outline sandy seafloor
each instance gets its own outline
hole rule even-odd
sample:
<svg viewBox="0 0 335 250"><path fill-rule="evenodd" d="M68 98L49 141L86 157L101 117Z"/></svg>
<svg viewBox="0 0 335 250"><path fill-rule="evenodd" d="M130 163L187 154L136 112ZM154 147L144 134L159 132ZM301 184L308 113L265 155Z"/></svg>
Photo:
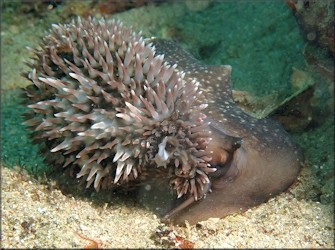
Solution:
<svg viewBox="0 0 335 250"><path fill-rule="evenodd" d="M36 46L42 34L53 23L69 21L69 13L81 13L79 5L64 4L45 12L37 17L36 13L17 14L15 4L6 3L2 13L1 46L1 188L1 248L82 248L90 243L75 233L99 242L99 247L110 248L175 248L174 234L192 242L195 248L334 248L334 159L333 82L319 74L311 67L307 67L301 53L306 45L300 34L292 13L282 1L250 1L220 2L206 7L203 0L201 5L187 5L185 1L157 6L148 6L124 12L113 16L133 26L135 30L143 30L143 35L176 39L185 48L206 64L232 64L234 89L245 90L258 95L264 95L277 91L282 93L289 88L292 67L308 72L318 84L315 93L315 108L321 113L316 117L321 120L312 127L292 135L304 150L307 164L302 170L297 182L292 188L265 203L242 214L235 214L222 219L210 219L193 226L180 227L163 225L153 212L124 195L103 194L78 195L68 187L65 193L52 178L43 177L50 167L46 167L37 152L37 147L30 144L20 116L26 109L19 106L18 89L30 83L19 75L26 67L23 62L28 60L30 54L24 47ZM162 236L162 229L171 234ZM69 10L70 6L78 8Z"/></svg>

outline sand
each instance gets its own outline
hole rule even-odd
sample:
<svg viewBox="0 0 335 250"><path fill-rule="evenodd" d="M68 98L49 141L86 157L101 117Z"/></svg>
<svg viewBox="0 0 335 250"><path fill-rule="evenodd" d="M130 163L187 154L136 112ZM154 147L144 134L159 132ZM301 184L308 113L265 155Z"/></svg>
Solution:
<svg viewBox="0 0 335 250"><path fill-rule="evenodd" d="M284 193L259 206L241 214L232 215L222 219L210 219L193 226L181 227L163 225L154 214L144 208L125 200L116 199L112 202L96 206L88 199L78 199L64 194L51 183L42 183L30 177L18 169L2 168L2 248L82 248L91 242L81 238L77 233L97 242L99 247L110 248L168 248L175 247L177 242L172 238L176 235L194 243L194 248L330 248L334 247L333 236L334 225L333 216L333 206L305 200L297 200L291 192Z"/></svg>

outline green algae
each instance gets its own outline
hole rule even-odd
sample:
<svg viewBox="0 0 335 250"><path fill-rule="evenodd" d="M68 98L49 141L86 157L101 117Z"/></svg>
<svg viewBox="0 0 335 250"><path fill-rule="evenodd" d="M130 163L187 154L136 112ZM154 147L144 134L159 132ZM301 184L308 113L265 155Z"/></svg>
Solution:
<svg viewBox="0 0 335 250"><path fill-rule="evenodd" d="M205 63L218 65L227 64L232 66L232 81L235 89L248 91L258 96L266 95L277 91L283 96L288 96L291 90L290 85L290 79L292 72L292 66L302 69L304 65L302 54L297 52L301 50L305 43L296 28L296 22L289 9L281 1L221 1L214 4L201 12L186 12L176 23L175 29L179 30L179 40L192 54Z"/></svg>
<svg viewBox="0 0 335 250"><path fill-rule="evenodd" d="M38 152L38 145L32 145L26 128L22 123L23 122L22 115L28 108L17 104L20 100L19 96L22 91L17 89L3 92L1 98L1 157L2 165L9 167L21 166L30 173L40 175L47 170L46 166L43 162L43 157Z"/></svg>

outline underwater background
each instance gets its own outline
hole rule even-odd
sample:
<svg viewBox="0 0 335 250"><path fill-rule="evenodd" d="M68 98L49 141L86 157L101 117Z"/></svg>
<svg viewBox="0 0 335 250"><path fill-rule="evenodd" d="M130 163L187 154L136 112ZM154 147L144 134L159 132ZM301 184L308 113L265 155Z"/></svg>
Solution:
<svg viewBox="0 0 335 250"><path fill-rule="evenodd" d="M334 20L334 1L275 1L215 1L211 0L159 1L129 1L127 5L122 1L59 1L1 1L1 22L1 207L1 239L2 247L34 247L57 248L80 247L93 243L84 239L83 235L106 248L117 247L151 248L230 247L242 248L251 247L317 247L330 248L334 246L334 49L324 41L334 41L334 30L328 32L325 27ZM144 37L158 37L174 40L203 63L214 65L228 64L232 66L232 82L235 93L234 98L246 111L257 117L271 116L281 122L304 151L307 164L302 170L295 185L286 192L245 213L229 216L223 219L211 219L193 226L181 227L172 227L161 224L156 216L134 200L123 195L100 198L98 193L78 194L78 190L69 183L63 191L58 185L63 182L55 177L51 167L46 165L38 151L38 145L31 144L21 116L27 109L20 104L21 88L31 83L20 75L30 69L24 63L30 61L31 53L26 47L37 47L40 40L53 23L66 23L78 15L84 17L91 15L96 17L117 18L137 31L142 30Z"/></svg>

